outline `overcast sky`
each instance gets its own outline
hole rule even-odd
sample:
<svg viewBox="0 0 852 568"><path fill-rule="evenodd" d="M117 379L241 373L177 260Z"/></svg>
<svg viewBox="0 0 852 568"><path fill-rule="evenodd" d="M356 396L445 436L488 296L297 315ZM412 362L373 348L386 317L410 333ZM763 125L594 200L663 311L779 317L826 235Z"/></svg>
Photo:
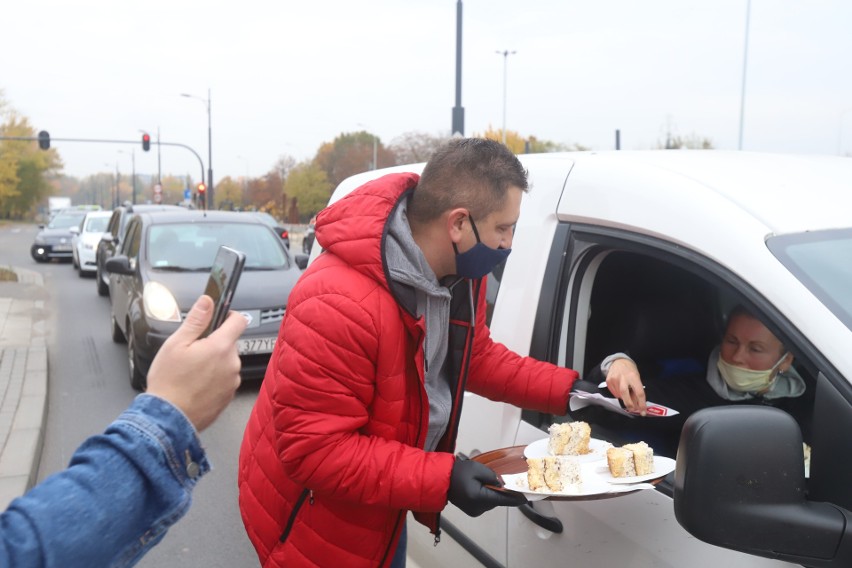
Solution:
<svg viewBox="0 0 852 568"><path fill-rule="evenodd" d="M341 132L374 131L386 145L405 132L450 133L455 94L456 0L207 0L10 0L5 7L0 43L0 84L8 103L54 137L139 140L141 130L160 131L161 141L191 145L208 164L206 102L179 96L186 92L205 99L211 91L214 178L262 175L284 153L303 161ZM506 127L527 136L602 150L613 149L616 129L620 129L623 150L655 147L670 130L674 135L709 137L717 149L738 149L748 0L464 0L462 105L465 109L465 136L503 126L505 61L507 70ZM846 0L751 0L743 139L743 150L835 154L852 152L852 2ZM140 145L56 143L68 174L78 176L116 169L129 174L133 147L137 173L157 173L157 149L143 154ZM186 149L162 147L163 173L200 175L199 163ZM506 58L495 51L516 50Z"/></svg>

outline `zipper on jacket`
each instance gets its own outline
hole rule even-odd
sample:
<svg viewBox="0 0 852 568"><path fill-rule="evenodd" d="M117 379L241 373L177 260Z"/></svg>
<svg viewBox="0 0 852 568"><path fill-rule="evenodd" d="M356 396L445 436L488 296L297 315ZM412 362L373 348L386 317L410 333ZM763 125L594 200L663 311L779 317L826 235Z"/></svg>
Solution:
<svg viewBox="0 0 852 568"><path fill-rule="evenodd" d="M313 495L312 490L304 489L300 495L288 520L284 530L278 541L282 543L285 542L291 531L297 515L303 504L306 498L310 495L310 503L313 504Z"/></svg>

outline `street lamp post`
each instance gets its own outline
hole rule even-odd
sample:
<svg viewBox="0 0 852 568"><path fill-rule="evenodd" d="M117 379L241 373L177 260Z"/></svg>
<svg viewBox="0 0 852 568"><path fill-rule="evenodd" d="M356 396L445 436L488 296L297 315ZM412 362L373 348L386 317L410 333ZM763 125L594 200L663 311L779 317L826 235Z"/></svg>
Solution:
<svg viewBox="0 0 852 568"><path fill-rule="evenodd" d="M506 117L507 95L507 64L508 56L518 52L506 50L501 51L497 50L496 53L504 56L504 78L503 93L503 114L502 137L502 143L506 145Z"/></svg>
<svg viewBox="0 0 852 568"><path fill-rule="evenodd" d="M214 208L214 189L213 180L212 157L212 134L211 91L208 87L208 94L206 99L195 95L185 93L181 93L181 96L200 100L205 103L207 111L208 125L208 169L207 190L208 208Z"/></svg>
<svg viewBox="0 0 852 568"><path fill-rule="evenodd" d="M750 22L750 10L751 0L747 0L747 7L744 46L744 54L743 71L741 87L741 95L740 116L739 127L738 150L742 150L744 115L744 109L746 89L746 82L748 55L749 32Z"/></svg>

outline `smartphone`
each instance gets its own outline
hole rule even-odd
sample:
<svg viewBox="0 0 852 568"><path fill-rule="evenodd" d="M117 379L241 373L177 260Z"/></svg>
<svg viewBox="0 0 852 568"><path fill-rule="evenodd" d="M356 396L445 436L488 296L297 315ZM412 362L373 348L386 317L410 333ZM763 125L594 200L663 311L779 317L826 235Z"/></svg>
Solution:
<svg viewBox="0 0 852 568"><path fill-rule="evenodd" d="M201 337L206 337L221 325L228 315L232 299L245 263L245 254L239 251L226 246L220 246L217 252L204 293L212 298L214 302L214 313L210 325Z"/></svg>

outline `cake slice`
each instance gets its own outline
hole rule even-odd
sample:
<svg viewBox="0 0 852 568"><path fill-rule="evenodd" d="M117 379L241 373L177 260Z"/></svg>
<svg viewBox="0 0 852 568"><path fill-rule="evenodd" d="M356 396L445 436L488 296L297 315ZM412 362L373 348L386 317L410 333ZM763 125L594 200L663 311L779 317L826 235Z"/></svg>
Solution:
<svg viewBox="0 0 852 568"><path fill-rule="evenodd" d="M540 491L566 492L572 489L578 489L581 482L579 462L575 458L559 456L550 456L539 458L530 458L526 459L528 466L528 486L533 491Z"/></svg>
<svg viewBox="0 0 852 568"><path fill-rule="evenodd" d="M646 443L640 440L640 442L624 445L623 448L632 452L636 475L646 475L654 472L654 458L653 449Z"/></svg>
<svg viewBox="0 0 852 568"><path fill-rule="evenodd" d="M591 436L591 429L588 423L580 421L577 422L555 423L550 426L549 431L548 452L553 455L584 455L590 453L589 445Z"/></svg>
<svg viewBox="0 0 852 568"><path fill-rule="evenodd" d="M607 449L607 461L610 472L613 477L631 477L636 475L636 471L633 451L620 447L612 447Z"/></svg>

